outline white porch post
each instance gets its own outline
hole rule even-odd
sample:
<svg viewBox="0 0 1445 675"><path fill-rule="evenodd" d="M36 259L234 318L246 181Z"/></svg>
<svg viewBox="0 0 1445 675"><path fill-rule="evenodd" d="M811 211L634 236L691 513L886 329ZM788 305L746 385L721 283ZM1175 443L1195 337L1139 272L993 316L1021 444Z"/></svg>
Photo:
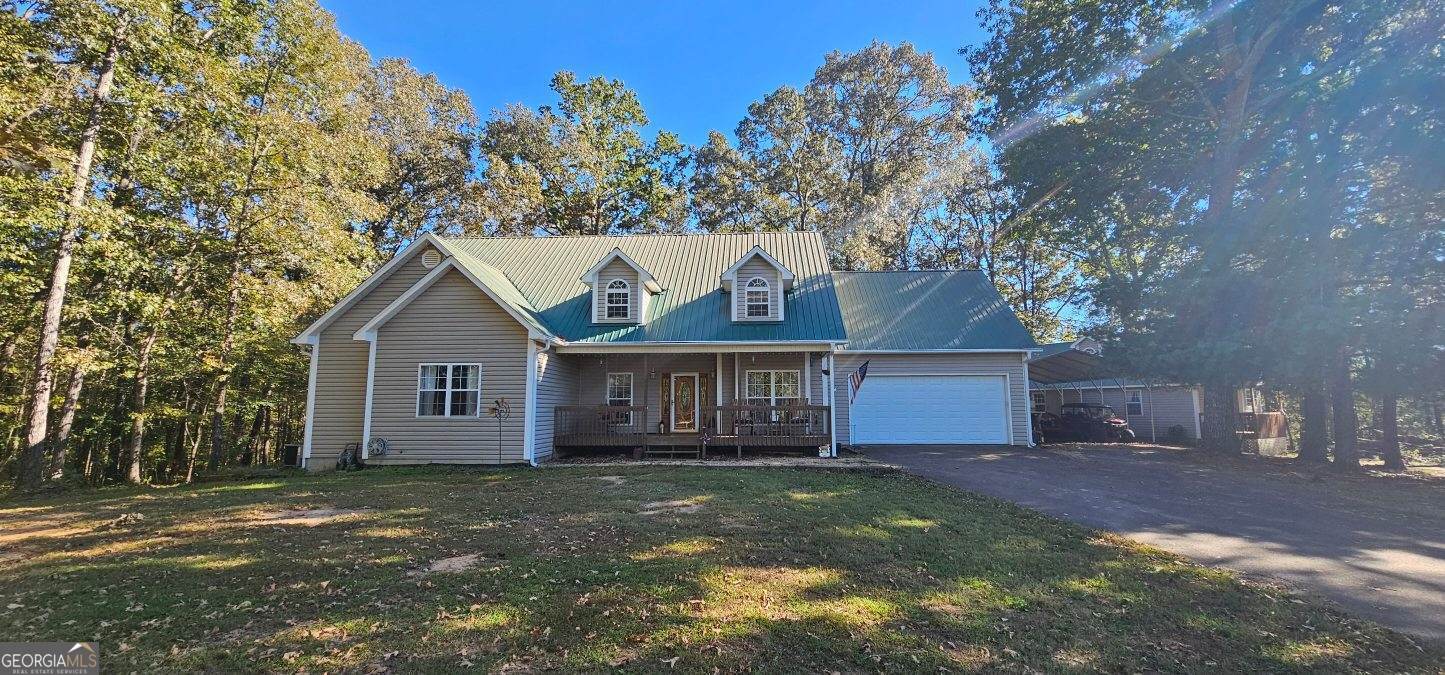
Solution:
<svg viewBox="0 0 1445 675"><path fill-rule="evenodd" d="M1029 376L1029 369L1028 364L1029 356L1029 352L1024 352L1022 356L1025 387L1026 394L1025 399L1027 414L1027 445L1032 448L1035 444L1032 430L1032 416L1033 412L1032 391L1032 385Z"/></svg>
<svg viewBox="0 0 1445 675"><path fill-rule="evenodd" d="M715 364L715 386L716 396L714 402L714 406L721 406L725 404L722 402L723 390L721 381L723 364L723 357L721 351L715 354L716 359ZM715 407L714 412L714 434L721 433L721 410Z"/></svg>
<svg viewBox="0 0 1445 675"><path fill-rule="evenodd" d="M802 379L802 386L804 401L806 405L812 405L813 401L811 397L811 383L810 370L811 352L803 352Z"/></svg>
<svg viewBox="0 0 1445 675"><path fill-rule="evenodd" d="M829 406L830 444L830 454L833 458L838 456L838 449L836 417L836 367L835 348L830 345L830 350L826 358L827 365L824 386L825 398Z"/></svg>

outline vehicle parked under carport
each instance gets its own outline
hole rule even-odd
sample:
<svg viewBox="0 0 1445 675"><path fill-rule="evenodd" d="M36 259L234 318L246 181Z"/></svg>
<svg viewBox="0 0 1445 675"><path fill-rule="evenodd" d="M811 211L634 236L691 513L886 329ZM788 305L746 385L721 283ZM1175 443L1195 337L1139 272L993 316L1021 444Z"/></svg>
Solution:
<svg viewBox="0 0 1445 675"><path fill-rule="evenodd" d="M1133 442L1136 436L1126 420L1117 414L1111 406L1075 403L1062 405L1060 415L1037 410L1033 415L1032 420L1035 442L1040 444L1065 440L1093 442Z"/></svg>

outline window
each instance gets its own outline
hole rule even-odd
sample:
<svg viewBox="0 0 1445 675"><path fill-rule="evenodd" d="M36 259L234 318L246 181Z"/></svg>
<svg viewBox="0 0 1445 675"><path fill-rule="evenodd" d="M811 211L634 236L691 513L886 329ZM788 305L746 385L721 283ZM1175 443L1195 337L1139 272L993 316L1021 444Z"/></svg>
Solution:
<svg viewBox="0 0 1445 675"><path fill-rule="evenodd" d="M770 290L768 282L761 277L755 277L747 283L745 293L745 315L750 318L765 317L771 317L770 304Z"/></svg>
<svg viewBox="0 0 1445 675"><path fill-rule="evenodd" d="M1044 392L1032 392L1031 395L1033 411L1042 412L1047 410L1046 399Z"/></svg>
<svg viewBox="0 0 1445 675"><path fill-rule="evenodd" d="M1143 414L1142 393L1138 390L1131 390L1127 392L1126 407L1126 416L1140 416Z"/></svg>
<svg viewBox="0 0 1445 675"><path fill-rule="evenodd" d="M633 406L633 373L608 373L606 383L606 404L610 406ZM619 412L612 416L609 422L613 424L632 424L631 412Z"/></svg>
<svg viewBox="0 0 1445 675"><path fill-rule="evenodd" d="M778 405L795 404L800 402L800 378L798 370L749 370L746 375L746 402L750 405Z"/></svg>
<svg viewBox="0 0 1445 675"><path fill-rule="evenodd" d="M631 298L630 286L624 279L615 279L607 285L605 296L605 317L609 319L625 319L630 318Z"/></svg>
<svg viewBox="0 0 1445 675"><path fill-rule="evenodd" d="M474 417L480 415L480 366L476 364L420 364L419 371L417 417Z"/></svg>

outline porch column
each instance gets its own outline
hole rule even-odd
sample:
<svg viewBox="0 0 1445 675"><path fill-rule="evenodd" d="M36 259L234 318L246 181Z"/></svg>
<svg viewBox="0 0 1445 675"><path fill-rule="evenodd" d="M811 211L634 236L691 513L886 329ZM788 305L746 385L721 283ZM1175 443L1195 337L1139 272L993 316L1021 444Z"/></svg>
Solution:
<svg viewBox="0 0 1445 675"><path fill-rule="evenodd" d="M714 406L719 406L724 405L722 400L723 392L721 380L723 363L723 356L720 351L715 354L715 387L716 395L714 401ZM721 415L720 410L715 407L714 414L715 419L714 434L721 433Z"/></svg>
<svg viewBox="0 0 1445 675"><path fill-rule="evenodd" d="M811 392L811 381L810 372L811 352L803 352L802 381L802 386L804 403L807 405L812 405Z"/></svg>

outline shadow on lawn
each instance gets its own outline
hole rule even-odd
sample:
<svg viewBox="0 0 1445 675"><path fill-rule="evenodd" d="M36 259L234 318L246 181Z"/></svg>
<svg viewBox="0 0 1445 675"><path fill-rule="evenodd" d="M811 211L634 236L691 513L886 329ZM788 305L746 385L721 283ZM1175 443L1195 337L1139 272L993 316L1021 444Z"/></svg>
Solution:
<svg viewBox="0 0 1445 675"><path fill-rule="evenodd" d="M16 544L30 556L0 572L12 602L23 605L13 632L34 640L63 633L100 639L116 668L438 670L459 668L773 670L1020 668L1139 670L1268 669L1377 665L1373 658L1410 658L1403 640L1208 571L1005 504L903 478L774 471L612 470L622 481L583 480L589 471L389 471L296 480L263 489L180 488L157 499L107 497L105 506L143 513L144 520L111 529L93 529L114 515L81 516L65 525L91 530L58 538L29 537ZM357 510L355 518L309 526L246 524L258 511L323 506ZM476 567L458 573L406 576L429 561L472 552L481 556ZM645 504L681 500L705 505L695 512L640 515ZM0 529L38 516L0 507ZM73 500L55 505L59 512L84 513Z"/></svg>

